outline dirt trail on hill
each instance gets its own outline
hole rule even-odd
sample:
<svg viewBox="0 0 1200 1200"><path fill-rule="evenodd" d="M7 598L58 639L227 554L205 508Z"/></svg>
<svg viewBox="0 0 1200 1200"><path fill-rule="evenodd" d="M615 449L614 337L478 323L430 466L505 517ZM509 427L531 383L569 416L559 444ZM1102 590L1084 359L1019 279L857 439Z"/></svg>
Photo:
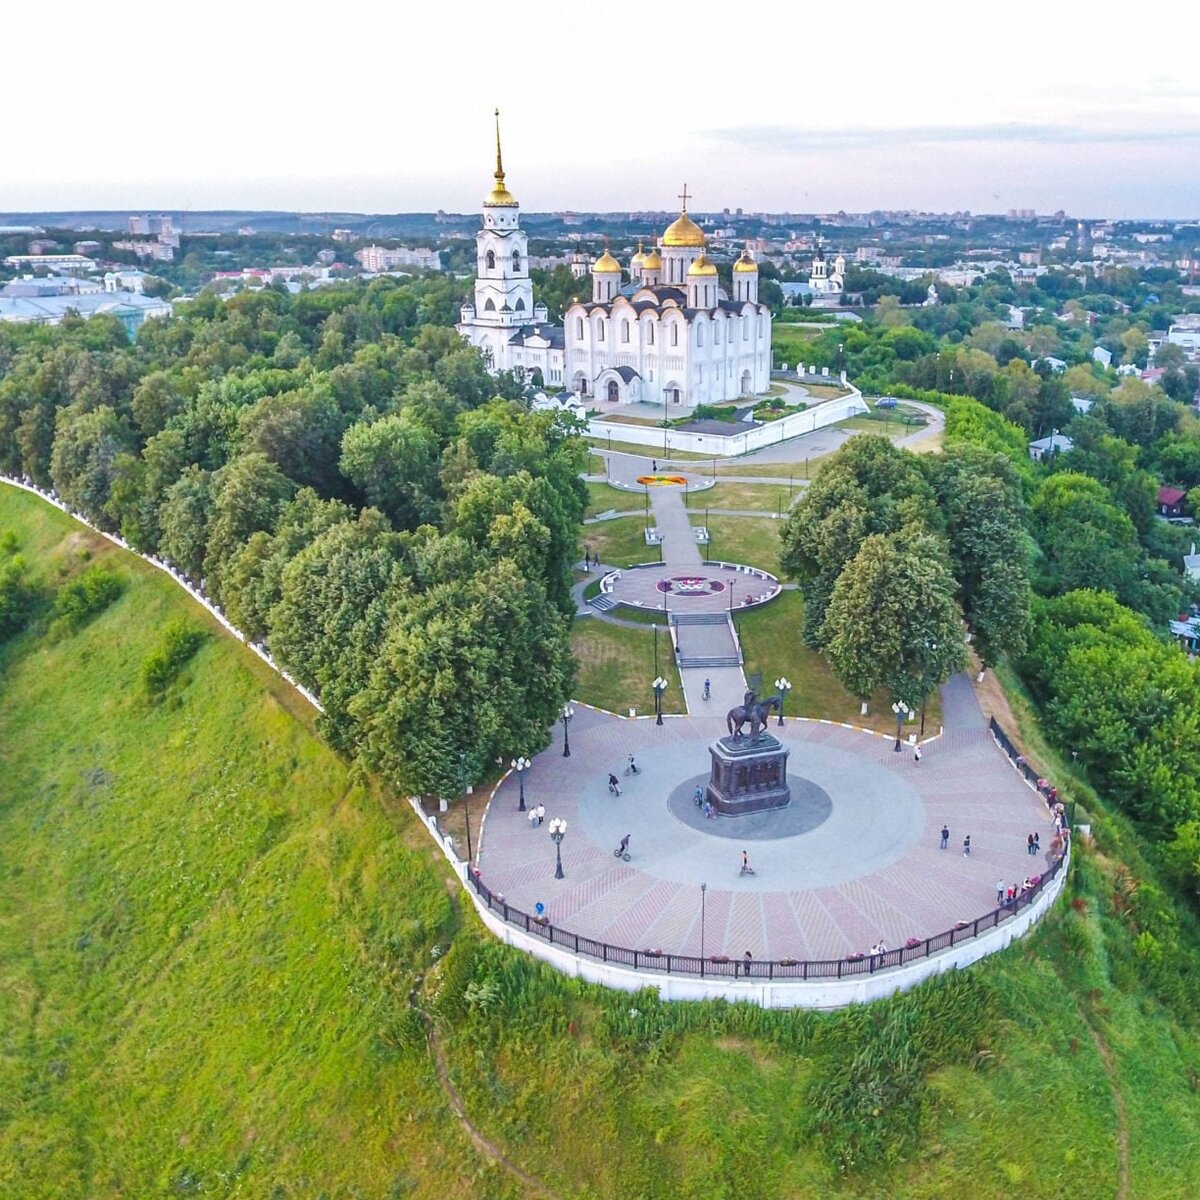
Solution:
<svg viewBox="0 0 1200 1200"><path fill-rule="evenodd" d="M1114 1103L1116 1118L1116 1133L1118 1174L1115 1200L1129 1200L1131 1193L1131 1180L1129 1156L1129 1137L1127 1112L1117 1076L1115 1061L1111 1049L1101 1033L1081 1006L1077 1005L1081 1018L1091 1035L1107 1075Z"/></svg>
<svg viewBox="0 0 1200 1200"><path fill-rule="evenodd" d="M416 1001L416 992L420 985L419 981L409 998L423 1025L439 1082L461 1127L478 1152L488 1159L498 1164L523 1186L526 1195L541 1197L545 1200L560 1200L559 1196L509 1159L497 1145L484 1136L470 1120L460 1095L451 1081L443 1049L434 1022Z"/></svg>

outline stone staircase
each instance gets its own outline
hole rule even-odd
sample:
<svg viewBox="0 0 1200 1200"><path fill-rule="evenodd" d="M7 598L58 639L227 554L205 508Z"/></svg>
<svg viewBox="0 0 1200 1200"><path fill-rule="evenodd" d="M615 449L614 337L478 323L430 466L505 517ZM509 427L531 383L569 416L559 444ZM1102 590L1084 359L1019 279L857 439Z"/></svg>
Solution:
<svg viewBox="0 0 1200 1200"><path fill-rule="evenodd" d="M740 667L742 660L731 628L730 619L726 612L692 613L671 612L670 619L675 628L675 640L680 649L678 664L681 669L711 670L726 667Z"/></svg>
<svg viewBox="0 0 1200 1200"><path fill-rule="evenodd" d="M588 601L589 606L600 612L607 612L617 607L617 602L613 600L610 596L604 594L600 594Z"/></svg>

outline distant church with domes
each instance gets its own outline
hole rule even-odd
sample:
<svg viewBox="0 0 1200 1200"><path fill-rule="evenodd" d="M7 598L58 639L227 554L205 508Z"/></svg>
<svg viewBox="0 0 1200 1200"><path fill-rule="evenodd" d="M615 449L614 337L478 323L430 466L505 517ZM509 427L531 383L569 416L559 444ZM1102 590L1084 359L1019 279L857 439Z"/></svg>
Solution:
<svg viewBox="0 0 1200 1200"><path fill-rule="evenodd" d="M682 211L647 254L641 246L630 262L628 283L622 265L608 250L593 264L591 301L577 300L567 309L562 326L548 324L545 305L534 302L528 271L527 239L519 226L519 203L506 187L497 125L495 185L483 203L483 224L477 239L477 268L474 302L463 304L457 331L482 350L492 370L521 369L527 377L538 371L547 389L568 389L603 406L640 402L692 406L753 396L769 389L771 361L771 312L758 298L758 266L746 249L732 265L732 297L719 280L716 266L706 258L707 236L687 214L685 186Z"/></svg>

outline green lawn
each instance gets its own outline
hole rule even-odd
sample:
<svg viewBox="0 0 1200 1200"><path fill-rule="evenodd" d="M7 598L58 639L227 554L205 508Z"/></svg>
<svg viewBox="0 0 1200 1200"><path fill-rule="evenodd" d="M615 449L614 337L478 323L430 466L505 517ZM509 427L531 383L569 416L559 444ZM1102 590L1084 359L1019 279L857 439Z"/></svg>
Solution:
<svg viewBox="0 0 1200 1200"><path fill-rule="evenodd" d="M797 492L786 485L766 484L759 485L730 482L719 482L710 488L689 492L688 501L693 514L702 513L707 508L748 509L774 513L779 510L786 512Z"/></svg>
<svg viewBox="0 0 1200 1200"><path fill-rule="evenodd" d="M658 548L646 545L644 534L645 527L643 513L639 512L584 527L581 536L582 542L606 564L618 567L626 567L636 563L657 561L659 557Z"/></svg>
<svg viewBox="0 0 1200 1200"><path fill-rule="evenodd" d="M765 687L772 687L774 680L783 675L794 687L787 700L787 711L795 715L839 721L887 732L895 732L895 720L890 708L890 697L881 693L871 699L867 717L861 716L859 699L850 695L837 680L824 657L806 646L801 637L804 606L798 591L787 591L774 601L760 608L741 612L736 620L742 642L746 674L761 673ZM928 699L925 726L927 736L938 732L941 720L940 695L934 694ZM905 725L905 734L919 731L919 721Z"/></svg>
<svg viewBox="0 0 1200 1200"><path fill-rule="evenodd" d="M613 510L642 512L646 503L642 492L632 492L612 487L606 483L588 482L586 486L588 491L589 500L587 512L589 516Z"/></svg>
<svg viewBox="0 0 1200 1200"><path fill-rule="evenodd" d="M572 647L579 665L575 695L577 699L623 715L633 706L642 714L654 711L653 691L648 686L655 676L654 635L651 629L632 629L613 625L591 617L576 620L572 635ZM674 664L669 633L661 628L658 636L659 652L659 670L671 685L663 694L663 711L668 714L686 712L678 670Z"/></svg>
<svg viewBox="0 0 1200 1200"><path fill-rule="evenodd" d="M710 544L703 552L707 558L746 564L777 574L780 547L779 534L782 522L772 517L714 516L709 518ZM693 516L694 522L703 523L703 513L697 518Z"/></svg>
<svg viewBox="0 0 1200 1200"><path fill-rule="evenodd" d="M638 456L645 458L648 465L651 460L657 460L661 470L670 462L692 462L703 461L711 463L713 456L679 450L672 450L668 458L664 458L660 447L625 442L612 438L589 435L587 441L596 448Z"/></svg>

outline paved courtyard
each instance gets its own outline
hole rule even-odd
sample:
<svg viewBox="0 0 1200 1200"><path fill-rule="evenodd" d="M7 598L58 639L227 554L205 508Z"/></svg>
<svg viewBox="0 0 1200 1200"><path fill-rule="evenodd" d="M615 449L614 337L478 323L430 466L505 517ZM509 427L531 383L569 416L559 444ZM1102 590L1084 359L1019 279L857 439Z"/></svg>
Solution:
<svg viewBox="0 0 1200 1200"><path fill-rule="evenodd" d="M1045 805L1017 776L987 732L968 680L960 676L946 686L947 731L926 743L918 766L909 747L896 754L892 738L797 718L771 729L791 751L788 769L797 811L706 820L682 809L680 791L708 779L710 742L723 733L724 709L690 696L692 715L664 719L624 719L579 705L570 729L571 757L563 758L561 724L553 743L525 774L526 805L545 804L546 823L537 828L518 810L518 780L513 774L497 790L488 810L477 864L486 884L529 913L542 902L553 925L616 945L688 954L701 952L701 883L707 884L704 907L704 954L823 960L866 950L880 939L894 949L910 937L924 938L993 909L997 881L1016 882L1046 869L1046 860L1027 855L1026 834L1038 829L1046 852L1053 832ZM547 830L550 817L564 817L569 825L562 849L565 879L554 879L555 851ZM629 864L613 856L623 834L631 833ZM622 770L628 753L634 753L643 773L627 778ZM618 776L624 793L615 799L606 788L610 770ZM747 849L755 875L739 874L742 849ZM949 850L938 849L943 822L951 831ZM971 834L971 857L961 853L965 834Z"/></svg>

